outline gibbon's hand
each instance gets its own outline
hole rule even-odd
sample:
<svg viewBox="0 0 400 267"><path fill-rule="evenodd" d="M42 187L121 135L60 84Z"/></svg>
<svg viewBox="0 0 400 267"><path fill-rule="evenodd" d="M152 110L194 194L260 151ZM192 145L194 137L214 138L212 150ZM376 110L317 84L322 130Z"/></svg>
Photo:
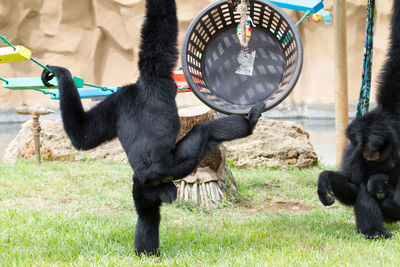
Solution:
<svg viewBox="0 0 400 267"><path fill-rule="evenodd" d="M55 86L48 81L52 80L54 78L54 74L50 72L46 69L44 69L41 75L41 79L43 83L46 87L50 87Z"/></svg>
<svg viewBox="0 0 400 267"><path fill-rule="evenodd" d="M54 72L52 73L46 69L43 70L41 77L41 79L44 85L48 87L52 87L55 86L48 82L54 78L54 76L59 77L64 74L66 74L71 75L69 71L65 68L56 66L47 65L46 67Z"/></svg>
<svg viewBox="0 0 400 267"><path fill-rule="evenodd" d="M320 200L323 205L328 206L332 205L335 201L333 198L329 197L330 196L328 195L334 196L334 194L332 190L331 185L328 174L328 172L324 171L319 175L318 184L318 195Z"/></svg>

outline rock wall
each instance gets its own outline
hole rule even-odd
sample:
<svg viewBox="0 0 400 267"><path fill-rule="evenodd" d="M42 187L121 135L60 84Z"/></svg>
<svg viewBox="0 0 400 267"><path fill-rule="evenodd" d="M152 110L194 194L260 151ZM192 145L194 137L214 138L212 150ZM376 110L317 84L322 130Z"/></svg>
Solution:
<svg viewBox="0 0 400 267"><path fill-rule="evenodd" d="M137 74L137 56L141 24L146 0L0 0L0 33L16 44L21 44L33 50L33 57L45 64L61 65L70 69L76 76L84 78L88 83L111 86L125 84L135 81ZM296 89L286 101L287 104L325 104L334 102L333 73L333 27L306 20L299 27L304 47L304 65L302 74ZM366 6L366 0L348 0L348 42L350 102L357 103L361 79ZM377 11L373 74L375 79L384 59L387 44L388 28L392 1L376 1ZM23 103L58 107L58 102L49 100L48 96L35 92L10 91L0 87L1 108L11 108ZM179 43L182 42L185 32L193 18L207 5L215 0L177 0L180 30ZM1 64L0 77L27 77L40 75L41 69L33 63L27 62ZM286 10L296 22L303 13ZM333 1L325 1L326 9L332 13ZM85 105L91 105L92 101L85 101Z"/></svg>

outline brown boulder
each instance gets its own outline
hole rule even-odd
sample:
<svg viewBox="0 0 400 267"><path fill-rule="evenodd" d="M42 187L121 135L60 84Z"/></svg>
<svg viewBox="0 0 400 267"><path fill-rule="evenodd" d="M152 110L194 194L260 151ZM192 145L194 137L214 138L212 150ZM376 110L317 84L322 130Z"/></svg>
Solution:
<svg viewBox="0 0 400 267"><path fill-rule="evenodd" d="M278 121L265 118L261 118L251 136L245 138L224 143L226 150L226 159L235 162L239 168L251 168L260 166L286 168L291 167L304 168L313 166L317 163L318 159L313 147L309 140L309 134L295 123L286 121Z"/></svg>
<svg viewBox="0 0 400 267"><path fill-rule="evenodd" d="M253 135L245 138L224 143L226 154L226 159L235 162L241 168L250 168L259 166L276 167L282 168L291 167L296 167L303 168L312 166L317 163L317 156L309 139L308 133L295 123L271 120L265 118L261 118L254 131ZM61 121L40 120L42 130L40 135L41 143L41 155L43 160L81 160L87 158L95 159L100 158L123 162L127 162L126 156L118 140L117 139L102 145L94 149L86 151L79 151L73 148L63 128ZM4 162L9 162L14 161L19 158L33 159L34 153L33 136L31 131L32 123L32 119L23 124L20 131L13 141L9 144L4 157Z"/></svg>
<svg viewBox="0 0 400 267"><path fill-rule="evenodd" d="M40 120L41 131L40 134L40 149L42 160L82 160L88 158L92 159L101 158L124 162L128 161L122 147L117 139L106 143L94 149L86 151L79 151L74 148L71 143L65 132L61 121ZM22 125L21 129L15 138L11 142L7 148L4 157L4 162L11 162L16 160L19 158L25 158L33 160L34 156L34 142L31 130L32 126L32 120L29 120Z"/></svg>

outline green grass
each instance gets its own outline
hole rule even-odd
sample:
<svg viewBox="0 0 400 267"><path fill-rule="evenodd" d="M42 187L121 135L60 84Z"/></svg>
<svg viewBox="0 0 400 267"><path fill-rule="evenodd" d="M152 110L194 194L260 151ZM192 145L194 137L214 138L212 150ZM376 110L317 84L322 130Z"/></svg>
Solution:
<svg viewBox="0 0 400 267"><path fill-rule="evenodd" d="M272 169L232 170L240 188L238 193L220 204L220 208L210 211L186 202L163 206L160 234L162 252L160 257L137 257L134 253L133 241L136 218L131 193L131 177L133 173L128 165L101 161L44 163L39 167L31 162L21 161L14 164L0 165L0 266L131 266L138 265L151 266L155 265L168 266L334 266L400 266L400 243L398 238L387 240L367 240L355 232L353 210L337 203L327 208L320 205L316 192L316 180L321 169L315 168L304 170L280 170ZM388 229L399 236L400 224L390 224Z"/></svg>

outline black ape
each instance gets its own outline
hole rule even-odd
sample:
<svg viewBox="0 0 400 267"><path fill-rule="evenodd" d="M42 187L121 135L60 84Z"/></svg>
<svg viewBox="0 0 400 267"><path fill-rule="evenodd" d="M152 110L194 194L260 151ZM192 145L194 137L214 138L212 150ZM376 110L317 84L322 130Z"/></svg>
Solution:
<svg viewBox="0 0 400 267"><path fill-rule="evenodd" d="M339 172L325 171L320 174L318 182L318 192L321 202L325 205L331 205L335 202L327 194L334 196L345 205L354 205L357 229L368 238L375 238L380 236L391 237L391 233L387 232L383 224L384 221L394 221L400 219L400 183L396 182L400 174L400 54L400 0L394 0L393 13L391 24L391 42L387 60L383 68L378 91L377 101L378 107L365 115L357 117L349 126L346 133L350 141L344 152L341 169ZM376 174L388 175L390 187L396 188L394 195L386 198L382 201L375 199L367 190L367 184L368 178Z"/></svg>
<svg viewBox="0 0 400 267"><path fill-rule="evenodd" d="M375 174L368 179L367 186L367 190L371 195L377 199L380 206L383 212L384 217L385 221L390 222L400 220L400 205L394 202L393 197L395 193L394 188L390 185L390 181L389 177L383 174Z"/></svg>
<svg viewBox="0 0 400 267"><path fill-rule="evenodd" d="M250 111L247 118L234 115L196 125L186 136L176 143L176 139L180 128L180 124L175 99L177 88L172 76L178 54L176 46L178 29L175 0L147 0L145 20L142 29L142 40L139 61L140 77L137 83L125 86L90 110L85 112L70 73L66 68L48 66L58 79L60 92L60 106L64 127L73 145L78 149L91 149L108 140L118 137L128 157L130 164L134 170L133 196L138 217L135 236L135 248L138 253L157 253L159 246L160 207L162 202L173 202L176 198L176 187L171 180L183 178L191 173L209 150L221 142L250 135L264 109L264 103L257 103ZM45 83L51 74L45 70L42 76Z"/></svg>
<svg viewBox="0 0 400 267"><path fill-rule="evenodd" d="M389 180L390 181L388 176L383 174L376 174L370 177L369 178L367 184L367 189L368 193L369 193L378 200L382 200L386 197L388 197L393 198L394 190L395 189L390 186Z"/></svg>

